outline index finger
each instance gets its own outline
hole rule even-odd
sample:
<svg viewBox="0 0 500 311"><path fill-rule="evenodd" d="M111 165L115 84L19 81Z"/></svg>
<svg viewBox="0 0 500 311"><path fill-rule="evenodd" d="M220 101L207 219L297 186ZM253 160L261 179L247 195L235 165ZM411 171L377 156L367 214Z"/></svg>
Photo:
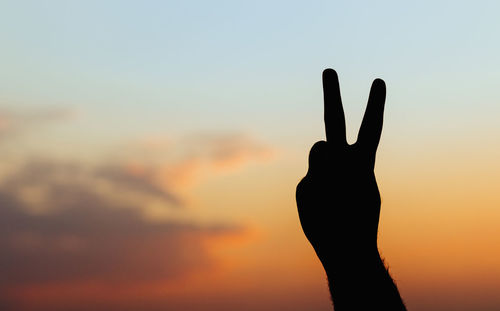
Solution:
<svg viewBox="0 0 500 311"><path fill-rule="evenodd" d="M341 99L339 83L337 73L332 69L325 69L322 76L323 80L324 104L324 117L326 136L327 141L336 145L347 145L346 137L345 118Z"/></svg>

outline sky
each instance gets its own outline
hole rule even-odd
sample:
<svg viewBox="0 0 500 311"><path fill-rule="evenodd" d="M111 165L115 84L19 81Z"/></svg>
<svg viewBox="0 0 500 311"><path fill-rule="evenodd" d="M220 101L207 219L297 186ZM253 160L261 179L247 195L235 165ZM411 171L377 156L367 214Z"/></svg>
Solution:
<svg viewBox="0 0 500 311"><path fill-rule="evenodd" d="M8 311L85 310L331 310L327 281L319 261L300 228L294 197L295 187L307 170L307 154L314 142L324 139L321 71L332 67L338 72L346 117L348 142L355 142L372 80L380 77L388 84L384 126L375 169L382 198L379 248L409 310L498 310L500 306L500 162L500 92L500 26L498 1L153 1L0 1L0 309Z"/></svg>

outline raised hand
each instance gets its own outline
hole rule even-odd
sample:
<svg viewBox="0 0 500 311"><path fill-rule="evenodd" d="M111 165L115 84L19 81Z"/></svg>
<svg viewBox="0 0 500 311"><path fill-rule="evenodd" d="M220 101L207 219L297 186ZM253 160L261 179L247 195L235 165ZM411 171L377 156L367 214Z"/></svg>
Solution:
<svg viewBox="0 0 500 311"><path fill-rule="evenodd" d="M324 115L326 134L326 140L315 143L310 152L308 172L297 186L296 197L300 220L304 233L315 250L326 271L331 284L332 296L336 309L357 310L357 308L350 309L346 301L351 300L349 289L359 292L362 287L365 291L364 296L378 295L396 297L391 299L396 302L396 308L385 301L377 306L397 310L404 310L401 299L380 258L377 246L377 235L381 200L374 173L375 156L381 133L386 92L384 80L376 79L372 85L367 106L358 137L357 142L351 145L347 144L344 112L343 111L337 74L333 69L326 69L323 73L324 107ZM386 285L387 291L380 291L379 281Z"/></svg>

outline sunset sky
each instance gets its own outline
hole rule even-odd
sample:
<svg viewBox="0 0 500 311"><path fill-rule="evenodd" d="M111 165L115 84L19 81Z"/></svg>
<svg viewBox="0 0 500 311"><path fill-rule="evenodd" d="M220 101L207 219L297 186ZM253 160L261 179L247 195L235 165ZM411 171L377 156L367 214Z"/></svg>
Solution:
<svg viewBox="0 0 500 311"><path fill-rule="evenodd" d="M321 71L329 66L339 73L349 142L355 142L371 83L376 77L386 80L387 94L384 127L377 157L376 173L382 197L379 248L409 310L491 311L500 309L500 29L499 1L64 1L11 1L0 2L0 309L7 311L120 311L331 310L327 282L321 266L300 228L295 202L295 187L306 171L309 148L324 136Z"/></svg>

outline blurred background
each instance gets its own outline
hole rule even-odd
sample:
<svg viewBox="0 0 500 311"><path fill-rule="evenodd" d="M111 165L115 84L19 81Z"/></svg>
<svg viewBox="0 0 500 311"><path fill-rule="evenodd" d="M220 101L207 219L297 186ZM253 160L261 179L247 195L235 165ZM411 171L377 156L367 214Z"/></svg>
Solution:
<svg viewBox="0 0 500 311"><path fill-rule="evenodd" d="M379 239L380 248L409 310L500 310L500 93L499 1L63 1L1 1L0 12L0 310L27 310L331 310L327 281L320 264L300 228L294 197L296 185L306 171L308 150L315 141L324 139L321 73L327 66L338 70L350 142L355 140L373 78L384 78L388 89L384 128L375 168L383 199Z"/></svg>

